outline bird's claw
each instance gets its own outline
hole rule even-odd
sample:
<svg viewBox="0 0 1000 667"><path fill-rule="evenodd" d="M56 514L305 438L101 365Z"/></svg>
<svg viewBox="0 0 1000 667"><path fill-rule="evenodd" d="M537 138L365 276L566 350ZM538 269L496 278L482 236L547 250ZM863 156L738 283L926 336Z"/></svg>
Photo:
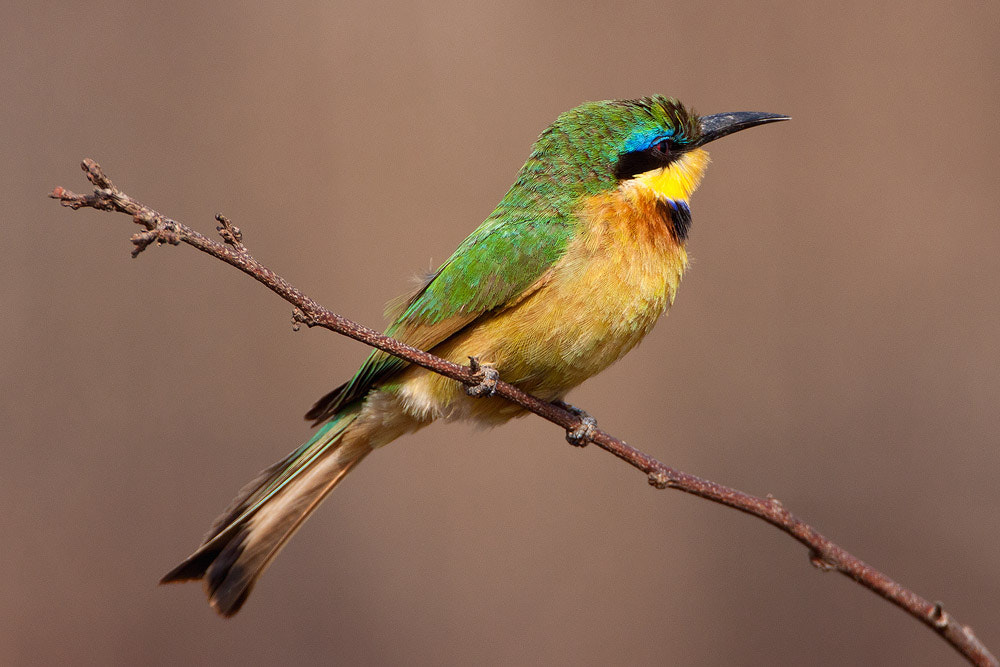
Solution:
<svg viewBox="0 0 1000 667"><path fill-rule="evenodd" d="M581 447L588 445L597 430L597 423L596 419L588 415L581 418L581 422L577 427L567 430L566 434L566 438L569 443L574 446Z"/></svg>
<svg viewBox="0 0 1000 667"><path fill-rule="evenodd" d="M491 364L479 362L477 358L473 357L469 357L470 361L469 368L479 382L474 385L470 385L466 387L466 392L469 396L478 398L490 396L494 395L499 377L499 372Z"/></svg>
<svg viewBox="0 0 1000 667"><path fill-rule="evenodd" d="M555 401L554 403L572 413L580 418L580 423L576 426L566 431L566 439L572 445L578 447L584 447L590 442L597 430L597 422L595 418L591 416L586 412L562 401Z"/></svg>

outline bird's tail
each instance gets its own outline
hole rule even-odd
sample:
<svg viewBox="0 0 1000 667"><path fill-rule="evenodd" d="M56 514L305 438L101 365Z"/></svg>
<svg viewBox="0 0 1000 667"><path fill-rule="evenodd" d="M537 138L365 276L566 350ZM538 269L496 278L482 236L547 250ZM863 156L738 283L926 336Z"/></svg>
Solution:
<svg viewBox="0 0 1000 667"><path fill-rule="evenodd" d="M242 489L230 506L216 521L200 548L161 579L161 583L204 579L206 591L213 608L225 617L235 614L246 600L256 581L288 540L324 498L356 464L373 449L363 429L351 429L360 412L356 404L343 410L319 430L314 437L285 458L266 469Z"/></svg>

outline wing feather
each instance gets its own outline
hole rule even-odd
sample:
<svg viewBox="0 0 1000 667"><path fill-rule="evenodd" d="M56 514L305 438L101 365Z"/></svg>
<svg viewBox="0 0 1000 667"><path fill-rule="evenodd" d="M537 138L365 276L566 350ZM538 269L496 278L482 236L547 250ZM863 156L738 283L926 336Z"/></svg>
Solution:
<svg viewBox="0 0 1000 667"><path fill-rule="evenodd" d="M563 254L574 229L573 219L562 215L539 218L528 213L528 207L513 210L501 207L465 240L424 286L406 302L400 315L384 333L415 347L429 351L483 315L501 308L521 298ZM369 390L407 367L408 363L377 349L372 352L351 380L321 398L305 416L319 424L335 415L341 407L367 394Z"/></svg>

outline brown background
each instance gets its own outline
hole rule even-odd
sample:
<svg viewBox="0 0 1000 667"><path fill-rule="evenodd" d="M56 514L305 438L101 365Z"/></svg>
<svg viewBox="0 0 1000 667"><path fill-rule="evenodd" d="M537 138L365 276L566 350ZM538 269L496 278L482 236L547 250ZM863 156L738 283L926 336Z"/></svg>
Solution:
<svg viewBox="0 0 1000 667"><path fill-rule="evenodd" d="M28 3L5 7L0 128L3 171L2 406L0 663L206 664L338 662L360 664L936 664L958 660L927 628L841 577L815 572L801 546L754 519L681 494L651 491L643 477L595 448L571 450L557 429L532 417L489 432L440 424L373 456L341 487L273 565L242 614L227 623L213 615L196 585L158 588L157 578L187 554L243 481L308 437L301 415L314 399L348 376L366 353L361 345L321 331L291 333L288 306L239 273L189 249L154 249L132 262L127 218L61 209L43 197L55 184L85 190L79 159L93 156L130 193L205 231L220 210L241 224L256 255L325 304L364 323L380 325L382 304L447 255L501 197L536 136L559 112L586 100L668 93L706 113L747 109L790 113L794 122L750 131L712 145L715 164L694 201L693 265L672 314L635 353L570 396L611 431L676 466L756 493L773 493L840 543L969 622L995 651L1000 649L1000 330L997 195L1000 6L995 2L797 3L485 3L335 5L331 3Z"/></svg>

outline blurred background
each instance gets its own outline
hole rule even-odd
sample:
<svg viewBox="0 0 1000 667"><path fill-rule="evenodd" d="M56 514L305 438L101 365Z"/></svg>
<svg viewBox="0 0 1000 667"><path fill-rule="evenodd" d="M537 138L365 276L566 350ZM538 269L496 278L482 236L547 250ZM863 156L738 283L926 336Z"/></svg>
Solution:
<svg viewBox="0 0 1000 667"><path fill-rule="evenodd" d="M308 437L305 409L350 375L366 354L363 345L324 331L291 332L290 306L232 268L188 248L154 248L131 261L127 217L63 209L44 195L57 185L88 192L79 161L94 157L124 191L202 231L212 232L218 210L232 217L257 257L329 308L373 327L382 325L382 305L447 257L504 194L538 133L562 111L587 100L669 94L704 113L746 109L789 113L794 121L742 133L711 145L714 164L693 202L692 266L670 316L624 361L569 395L607 430L678 468L758 494L771 493L840 544L970 624L994 651L1000 650L1000 330L997 195L1000 5L986 2L614 3L281 3L38 2L5 4L0 132L6 220L2 227L2 419L0 657L2 664L616 664L958 664L957 654L923 625L839 575L817 572L798 543L755 519L679 493L653 491L642 475L595 448L571 449L554 426L530 417L491 431L441 423L377 452L339 488L275 562L240 615L226 622L209 610L198 585L156 586L159 577L187 555L244 482Z"/></svg>

